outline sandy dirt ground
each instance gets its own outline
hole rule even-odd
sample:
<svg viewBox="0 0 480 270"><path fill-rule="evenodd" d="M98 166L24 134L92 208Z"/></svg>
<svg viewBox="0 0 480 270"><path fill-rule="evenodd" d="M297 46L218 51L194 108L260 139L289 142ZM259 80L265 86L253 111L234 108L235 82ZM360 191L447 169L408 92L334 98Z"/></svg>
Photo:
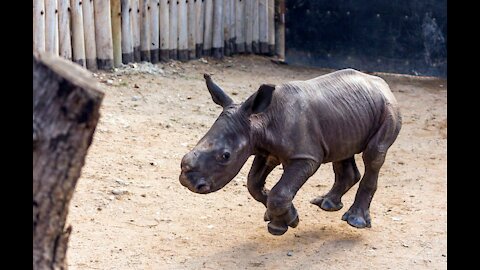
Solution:
<svg viewBox="0 0 480 270"><path fill-rule="evenodd" d="M211 101L202 74L211 73L216 82L238 102L243 101L263 83L279 84L286 81L309 79L332 71L325 69L305 68L274 64L267 58L256 56L238 56L220 61L200 59L184 63L172 62L155 65L143 64L128 65L113 72L99 72L93 75L104 85L105 96L97 129L71 203L67 224L73 227L67 254L69 269L410 269L447 269L447 170L446 155L447 133L447 81L436 78L406 76L376 73L389 83L400 105L403 116L403 126L398 138L390 150L380 173L378 188L371 206L372 229L355 229L340 219L353 202L358 183L343 198L344 208L336 212L326 212L308 202L328 191L334 182L332 164L323 164L296 195L294 202L300 216L300 223L296 229L291 228L282 236L271 236L263 219L265 207L250 197L246 187L246 177L253 158L249 159L237 176L222 190L206 195L194 194L182 186L178 180L181 159L207 131L222 109ZM283 173L279 166L267 178L267 187L272 187ZM356 155L359 170L363 174L362 155Z"/></svg>

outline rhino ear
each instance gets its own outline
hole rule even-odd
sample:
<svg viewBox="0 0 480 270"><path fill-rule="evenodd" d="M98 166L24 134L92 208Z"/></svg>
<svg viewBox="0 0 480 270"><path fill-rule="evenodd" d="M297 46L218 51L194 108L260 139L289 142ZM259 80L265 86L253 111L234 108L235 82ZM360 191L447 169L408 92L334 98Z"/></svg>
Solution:
<svg viewBox="0 0 480 270"><path fill-rule="evenodd" d="M269 84L262 84L259 88L255 96L252 104L251 111L254 114L262 112L266 109L267 109L271 102L273 93L275 89L275 85Z"/></svg>
<svg viewBox="0 0 480 270"><path fill-rule="evenodd" d="M207 87L211 95L213 101L224 108L229 105L233 103L233 101L218 85L214 83L209 74L204 74L204 79L205 77Z"/></svg>

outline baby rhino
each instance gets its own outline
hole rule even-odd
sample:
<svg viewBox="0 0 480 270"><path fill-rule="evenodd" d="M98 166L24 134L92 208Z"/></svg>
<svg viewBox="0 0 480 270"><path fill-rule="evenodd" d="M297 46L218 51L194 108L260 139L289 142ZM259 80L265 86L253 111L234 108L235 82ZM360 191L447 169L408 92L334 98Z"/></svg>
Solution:
<svg viewBox="0 0 480 270"><path fill-rule="evenodd" d="M396 99L383 79L351 69L345 69L304 81L293 81L278 85L264 84L243 103L235 104L229 96L205 74L206 85L214 102L223 107L223 111L207 133L190 152L183 157L181 165L180 183L194 192L205 194L219 190L235 177L250 156L255 155L247 180L248 190L254 199L264 204L267 209L264 218L268 222L268 231L274 235L282 235L288 230L288 226L295 228L300 220L292 201L299 189L318 169L321 163L333 162L335 181L329 192L310 201L325 211L337 211L343 207L341 199L344 194L361 179L354 202L341 218L349 224L357 228L371 227L369 208L376 189L380 169L384 162L388 150L395 140L401 128L401 117ZM280 163L283 167L283 175L270 191L264 187L267 176ZM357 168L354 157L357 153L362 153L365 170L362 178Z"/></svg>

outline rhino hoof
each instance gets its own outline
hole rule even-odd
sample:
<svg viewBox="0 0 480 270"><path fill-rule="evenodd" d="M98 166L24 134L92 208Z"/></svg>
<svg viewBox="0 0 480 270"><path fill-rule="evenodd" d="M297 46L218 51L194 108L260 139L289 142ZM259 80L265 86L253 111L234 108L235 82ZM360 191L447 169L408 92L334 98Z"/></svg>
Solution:
<svg viewBox="0 0 480 270"><path fill-rule="evenodd" d="M269 222L268 225L268 230L270 234L275 235L282 235L288 230L288 226L283 224L273 223L275 222Z"/></svg>
<svg viewBox="0 0 480 270"><path fill-rule="evenodd" d="M360 215L350 213L350 211L348 211L342 216L342 220L347 222L347 223L353 227L358 228L371 228L371 221L369 217L366 219Z"/></svg>
<svg viewBox="0 0 480 270"><path fill-rule="evenodd" d="M337 211L344 207L342 202L340 202L336 204L329 198L324 196L320 196L316 198L309 202L320 207L322 210L327 211Z"/></svg>

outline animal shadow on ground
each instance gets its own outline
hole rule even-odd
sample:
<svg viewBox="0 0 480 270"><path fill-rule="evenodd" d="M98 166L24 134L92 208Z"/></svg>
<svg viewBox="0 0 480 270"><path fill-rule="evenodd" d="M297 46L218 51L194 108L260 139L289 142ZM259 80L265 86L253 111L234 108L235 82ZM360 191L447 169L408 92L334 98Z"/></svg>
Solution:
<svg viewBox="0 0 480 270"><path fill-rule="evenodd" d="M321 256L324 261L331 260L330 256L336 257L340 254L344 254L344 250L349 250L358 245L362 245L364 235L360 232L355 232L353 228L346 229L333 224L328 226L322 225L312 226L308 229L300 231L291 232L279 237L268 234L264 228L259 227L246 234L244 240L238 241L240 243L227 246L220 251L207 256L198 257L186 264L190 267L206 269L218 269L233 263L240 269L262 268L263 269L291 269L291 267L299 266L300 262L308 262L310 256ZM302 264L302 269L311 269L315 265Z"/></svg>

